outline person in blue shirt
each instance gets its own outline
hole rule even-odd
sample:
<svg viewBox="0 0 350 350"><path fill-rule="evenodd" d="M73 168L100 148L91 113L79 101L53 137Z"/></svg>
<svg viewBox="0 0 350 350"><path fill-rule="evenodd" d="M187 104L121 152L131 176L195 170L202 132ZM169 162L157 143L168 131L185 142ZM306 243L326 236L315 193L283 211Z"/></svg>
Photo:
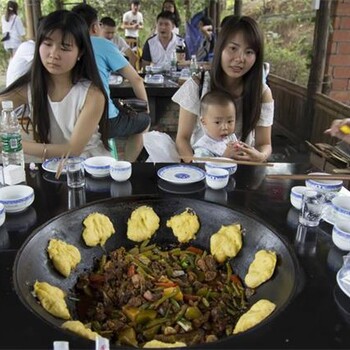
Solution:
<svg viewBox="0 0 350 350"><path fill-rule="evenodd" d="M137 98L148 102L147 94L144 85L143 80L114 44L110 41L99 36L101 30L97 11L89 5L83 3L73 7L72 11L80 15L86 22L89 28L92 45L99 72L109 99L108 107L110 138L127 137L125 152L125 159L132 162L136 160L143 147L143 133L149 129L151 119L149 113L143 112L135 114L121 113L110 97L109 80L111 73L116 71L129 81Z"/></svg>

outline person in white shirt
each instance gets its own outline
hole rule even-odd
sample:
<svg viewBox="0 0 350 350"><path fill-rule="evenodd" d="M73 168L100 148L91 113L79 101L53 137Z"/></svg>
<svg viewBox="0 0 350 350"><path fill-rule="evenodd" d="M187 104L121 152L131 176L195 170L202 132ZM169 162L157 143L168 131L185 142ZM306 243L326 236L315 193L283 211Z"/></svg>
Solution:
<svg viewBox="0 0 350 350"><path fill-rule="evenodd" d="M135 68L135 63L136 65L137 58L136 54L132 51L130 47L122 37L116 33L116 22L110 17L104 17L100 19L101 27L101 36L108 40L112 41L118 48L124 56L126 56L130 64Z"/></svg>
<svg viewBox="0 0 350 350"><path fill-rule="evenodd" d="M27 72L28 72L31 67L35 49L35 44L34 40L29 40L22 43L21 44L16 51L13 57L10 61L7 69L6 78L6 87L13 83L16 80Z"/></svg>
<svg viewBox="0 0 350 350"><path fill-rule="evenodd" d="M10 53L10 57L12 58L17 49L21 43L22 38L25 34L25 30L21 18L17 15L18 7L17 2L13 1L8 1L6 8L5 16L4 14L1 19L2 25L2 30L3 38L9 32L9 39L4 41L3 40L4 49Z"/></svg>
<svg viewBox="0 0 350 350"><path fill-rule="evenodd" d="M141 12L139 12L140 7L141 5L139 0L131 0L131 10L123 14L123 27L125 30L125 37L126 39L131 38L138 39L139 35L139 30L144 28L143 27L143 16Z"/></svg>
<svg viewBox="0 0 350 350"><path fill-rule="evenodd" d="M143 49L142 60L142 67L152 64L161 67L165 67L170 64L173 52L176 51L177 47L183 46L184 40L182 37L173 33L174 23L174 14L168 11L164 11L157 15L157 33L149 38L144 45ZM188 50L187 52L187 47L185 44L186 55L186 59L189 59Z"/></svg>

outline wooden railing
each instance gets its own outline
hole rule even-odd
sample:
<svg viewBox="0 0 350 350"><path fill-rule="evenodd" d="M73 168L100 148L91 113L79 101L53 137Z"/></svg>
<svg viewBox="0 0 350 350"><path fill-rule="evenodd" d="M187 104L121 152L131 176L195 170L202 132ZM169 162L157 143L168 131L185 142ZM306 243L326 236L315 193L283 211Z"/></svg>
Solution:
<svg viewBox="0 0 350 350"><path fill-rule="evenodd" d="M305 134L307 134L305 127L305 110L307 91L306 87L301 86L292 82L277 76L269 74L269 82L275 102L275 108L274 127L296 144L299 144L302 148L305 144ZM323 133L331 124L332 120L339 118L350 118L350 106L334 100L323 94L317 93L315 97L315 108L314 119L312 128L310 141L313 143L322 142L331 144L335 144L338 140Z"/></svg>

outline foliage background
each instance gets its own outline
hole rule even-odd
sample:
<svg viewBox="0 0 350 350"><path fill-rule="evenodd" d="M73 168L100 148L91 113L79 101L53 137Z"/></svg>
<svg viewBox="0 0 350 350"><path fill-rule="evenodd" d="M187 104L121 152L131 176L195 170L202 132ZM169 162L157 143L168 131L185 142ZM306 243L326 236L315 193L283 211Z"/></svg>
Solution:
<svg viewBox="0 0 350 350"><path fill-rule="evenodd" d="M272 73L303 85L307 85L312 48L315 13L311 8L311 0L243 0L243 14L254 17L260 24L265 34L266 39L265 54L265 61L270 63ZM130 9L129 1L125 0L120 1L110 0L90 0L86 2L98 9L101 17L107 15L114 18L118 26L122 25L122 14ZM141 0L141 11L144 17L145 27L140 33L140 40L142 44L154 30L156 16L160 11L163 0ZM191 16L209 5L209 0L191 0L190 12ZM185 34L185 11L184 0L175 0L182 19L182 24L180 28L180 33ZM41 0L41 7L43 15L55 10L55 2L51 0ZM7 62L7 57L2 45L0 43L0 73L6 72ZM227 15L233 13L234 0L226 0L224 9L221 14L221 19ZM25 23L24 0L17 0L19 5L19 14ZM7 1L1 0L0 11L4 13ZM66 0L65 8L70 9L75 4L70 4ZM118 34L123 35L124 31L120 28Z"/></svg>

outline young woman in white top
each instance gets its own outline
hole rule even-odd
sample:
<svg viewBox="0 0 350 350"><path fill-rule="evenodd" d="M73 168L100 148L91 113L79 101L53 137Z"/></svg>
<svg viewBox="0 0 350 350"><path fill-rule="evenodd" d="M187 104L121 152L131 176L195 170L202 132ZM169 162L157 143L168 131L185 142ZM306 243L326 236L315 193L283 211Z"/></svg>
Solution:
<svg viewBox="0 0 350 350"><path fill-rule="evenodd" d="M198 79L188 79L172 98L180 107L179 122L176 139L177 149L180 155L190 157L193 153L192 146L203 134L199 121L199 106L200 98L208 91L217 89L228 92L232 97L236 105L236 135L240 141L239 145L236 149L233 158L238 160L257 161L265 162L272 152L271 141L271 130L273 119L274 104L270 88L262 82L263 70L263 53L264 49L262 32L254 19L246 16L241 17L231 16L222 27L216 42L211 72L204 75L203 84L199 83Z"/></svg>
<svg viewBox="0 0 350 350"><path fill-rule="evenodd" d="M6 13L2 16L1 20L2 24L2 29L3 37L8 31L9 35L9 39L3 42L4 48L10 55L12 57L22 42L22 38L25 34L25 30L21 18L17 15L18 10L18 6L17 2L13 1L8 1L6 8Z"/></svg>
<svg viewBox="0 0 350 350"><path fill-rule="evenodd" d="M65 155L69 152L73 156L108 155L107 122L107 98L97 68L92 49L88 28L84 20L72 11L60 10L51 13L41 20L38 30L34 58L31 70L0 93L0 101L12 100L15 107L25 104L29 105L31 109L31 119L33 130L33 140L23 141L24 153L35 157L46 158Z"/></svg>

